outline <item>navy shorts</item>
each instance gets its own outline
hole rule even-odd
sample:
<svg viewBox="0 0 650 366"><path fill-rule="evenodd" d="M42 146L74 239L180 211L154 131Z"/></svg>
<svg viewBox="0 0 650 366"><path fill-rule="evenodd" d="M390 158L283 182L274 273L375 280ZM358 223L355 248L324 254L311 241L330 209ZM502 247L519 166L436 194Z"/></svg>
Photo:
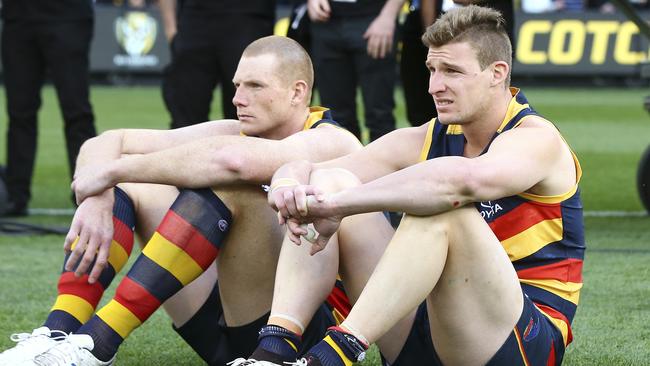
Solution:
<svg viewBox="0 0 650 366"><path fill-rule="evenodd" d="M533 303L528 297L524 295L524 304L522 314L512 332L497 352L486 365L493 366L507 365L511 366L535 366L560 365L563 359L565 347L561 332ZM433 346L427 313L426 302L419 306L412 329L402 350L392 366L423 365L437 366L442 364ZM384 360L384 365L388 364Z"/></svg>

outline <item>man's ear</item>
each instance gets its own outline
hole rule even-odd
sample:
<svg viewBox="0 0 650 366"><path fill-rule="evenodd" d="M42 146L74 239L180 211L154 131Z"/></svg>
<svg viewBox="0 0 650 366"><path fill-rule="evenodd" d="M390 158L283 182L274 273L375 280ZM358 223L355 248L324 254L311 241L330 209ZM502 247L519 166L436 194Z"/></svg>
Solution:
<svg viewBox="0 0 650 366"><path fill-rule="evenodd" d="M510 71L510 67L506 62L502 61L496 61L491 65L492 71L492 86L499 85L497 84L505 83L508 78Z"/></svg>
<svg viewBox="0 0 650 366"><path fill-rule="evenodd" d="M309 96L309 88L307 84L304 80L296 80L293 85L293 93L291 101L291 105L302 105L309 104L310 101L308 100Z"/></svg>

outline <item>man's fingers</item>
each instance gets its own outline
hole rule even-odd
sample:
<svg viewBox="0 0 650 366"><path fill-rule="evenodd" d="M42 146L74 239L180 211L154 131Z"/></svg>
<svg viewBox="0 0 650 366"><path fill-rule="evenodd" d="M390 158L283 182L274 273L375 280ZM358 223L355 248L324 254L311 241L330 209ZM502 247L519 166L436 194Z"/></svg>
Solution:
<svg viewBox="0 0 650 366"><path fill-rule="evenodd" d="M307 195L306 190L304 186L297 186L294 191L294 199L297 211L301 216L305 216L308 214L307 199Z"/></svg>
<svg viewBox="0 0 650 366"><path fill-rule="evenodd" d="M285 217L298 217L300 214L296 206L295 197L294 192L291 190L287 190L283 192L284 204L285 204L286 212Z"/></svg>
<svg viewBox="0 0 650 366"><path fill-rule="evenodd" d="M325 248L329 240L329 236L326 237L322 235L319 235L318 237L312 245L310 252L310 256L311 254L312 256L321 251Z"/></svg>
<svg viewBox="0 0 650 366"><path fill-rule="evenodd" d="M71 253L66 262L65 267L66 271L70 271L74 270L77 264L83 255L87 245L88 237L87 233L81 232L79 236L76 240L71 247Z"/></svg>
<svg viewBox="0 0 650 366"><path fill-rule="evenodd" d="M101 245L97 254L94 266L93 267L89 276L88 282L91 284L95 283L108 263L108 260L110 248L110 244L108 245Z"/></svg>
<svg viewBox="0 0 650 366"><path fill-rule="evenodd" d="M78 239L79 239L79 235L78 231L74 222L73 221L73 225L70 228L65 238L64 243L64 251L67 253L71 251L73 246Z"/></svg>
<svg viewBox="0 0 650 366"><path fill-rule="evenodd" d="M97 248L95 244L89 243L77 268L75 271L75 276L80 277L89 270L92 264L96 257L97 252Z"/></svg>

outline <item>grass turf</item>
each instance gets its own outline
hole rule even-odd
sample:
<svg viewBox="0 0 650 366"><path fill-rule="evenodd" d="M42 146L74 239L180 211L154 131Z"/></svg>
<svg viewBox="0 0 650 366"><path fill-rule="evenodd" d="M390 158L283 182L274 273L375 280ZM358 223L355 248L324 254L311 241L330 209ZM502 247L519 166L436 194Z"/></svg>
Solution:
<svg viewBox="0 0 650 366"><path fill-rule="evenodd" d="M586 221L588 250L584 269L585 285L573 328L576 341L568 348L565 365L641 365L650 363L650 302L649 298L650 222L649 217L588 217ZM582 90L550 89L526 89L526 94L538 111L556 123L579 156L585 173L581 184L586 211L638 211L642 209L635 188L636 167L642 151L650 144L650 119L642 108L642 100L647 90L598 89ZM62 236L0 236L0 350L13 344L6 335L18 331L27 331L39 325L45 317L56 293L57 273L60 269ZM61 121L52 88L46 88L43 93L44 103L40 116L39 147L33 190L32 207L60 208L71 207ZM157 88L126 88L94 87L92 95L99 130L133 127L144 128L166 128L168 119ZM131 336L120 350L119 365L197 365L201 360L173 333L165 313L157 311L148 322ZM70 217L43 217L35 216L26 221L65 226ZM397 96L399 125L405 126L401 96ZM380 365L374 351L365 365ZM1 118L2 130L6 129L6 118Z"/></svg>

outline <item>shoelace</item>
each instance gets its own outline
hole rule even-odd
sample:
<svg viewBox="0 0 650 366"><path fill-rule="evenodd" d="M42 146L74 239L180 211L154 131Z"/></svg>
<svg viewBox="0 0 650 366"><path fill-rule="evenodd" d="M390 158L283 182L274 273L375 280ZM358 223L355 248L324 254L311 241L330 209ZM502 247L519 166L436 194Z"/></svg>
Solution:
<svg viewBox="0 0 650 366"><path fill-rule="evenodd" d="M291 366L307 366L308 364L308 363L307 359L303 358L300 359L295 362L287 363L286 364L286 365Z"/></svg>
<svg viewBox="0 0 650 366"><path fill-rule="evenodd" d="M271 362L265 361L259 361L254 359L250 359L238 358L226 364L229 366L244 366L248 365L271 366L277 366L277 364ZM307 364L287 363L285 362L286 365L304 366Z"/></svg>
<svg viewBox="0 0 650 366"><path fill-rule="evenodd" d="M70 342L67 336L60 343L50 349L46 352L39 355L34 358L34 364L41 366L48 366L67 365L73 360L72 355L76 356L79 353L80 347ZM84 358L82 357L74 357L77 358Z"/></svg>
<svg viewBox="0 0 650 366"><path fill-rule="evenodd" d="M43 334L34 335L33 333L15 333L10 336L10 340L19 344L32 338L37 338L41 336L48 337ZM54 331L50 331L50 338L54 340L64 340L68 335L64 332L56 330L52 330ZM59 334L55 337L54 334Z"/></svg>

